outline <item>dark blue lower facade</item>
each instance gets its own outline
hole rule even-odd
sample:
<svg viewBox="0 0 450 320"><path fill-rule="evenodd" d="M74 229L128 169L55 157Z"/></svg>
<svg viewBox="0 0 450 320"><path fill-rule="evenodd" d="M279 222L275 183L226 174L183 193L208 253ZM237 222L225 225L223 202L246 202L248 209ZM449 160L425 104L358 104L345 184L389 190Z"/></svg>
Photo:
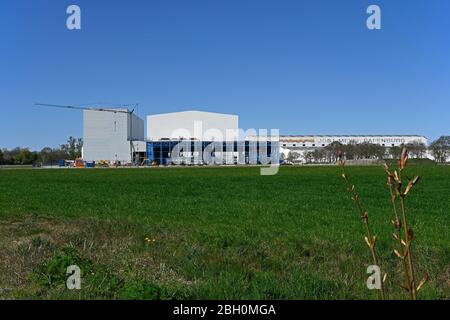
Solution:
<svg viewBox="0 0 450 320"><path fill-rule="evenodd" d="M169 141L155 141L147 142L147 154L148 164L166 165L179 164L173 162L173 152L175 147L181 143L189 150L201 152L202 156L210 151L213 144L214 148L210 153L211 157L215 157L215 154L225 152L228 156L223 160L223 164L267 164L268 159L271 159L272 163L279 163L279 143L274 141L243 141L221 142L205 141L171 140ZM186 163L193 163L186 156ZM199 164L197 159L195 164ZM199 161L202 162L203 156Z"/></svg>

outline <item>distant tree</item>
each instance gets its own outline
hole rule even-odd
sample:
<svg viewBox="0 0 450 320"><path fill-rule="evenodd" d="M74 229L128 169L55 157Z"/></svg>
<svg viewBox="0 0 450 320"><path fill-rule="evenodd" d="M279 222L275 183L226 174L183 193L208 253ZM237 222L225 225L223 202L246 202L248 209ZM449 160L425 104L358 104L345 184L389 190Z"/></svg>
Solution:
<svg viewBox="0 0 450 320"><path fill-rule="evenodd" d="M396 146L391 146L393 147L389 147L389 153L392 159L399 159L402 151L402 147Z"/></svg>
<svg viewBox="0 0 450 320"><path fill-rule="evenodd" d="M356 145L355 151L356 159L367 159L368 157L368 148L367 143L364 143Z"/></svg>
<svg viewBox="0 0 450 320"><path fill-rule="evenodd" d="M443 163L447 161L447 159L450 155L450 136L441 136L440 138L435 141L430 145L430 149L432 153L435 158L436 162L441 163Z"/></svg>
<svg viewBox="0 0 450 320"><path fill-rule="evenodd" d="M304 156L305 160L306 163L308 164L312 162L314 158L314 153L311 151L307 151Z"/></svg>
<svg viewBox="0 0 450 320"><path fill-rule="evenodd" d="M41 150L40 155L41 162L44 164L49 164L56 163L57 160L59 160L55 158L54 151L52 148L46 147Z"/></svg>
<svg viewBox="0 0 450 320"><path fill-rule="evenodd" d="M8 152L9 153L8 160L6 164L21 165L27 165L35 163L38 158L38 154L36 152L32 152L27 148L16 148Z"/></svg>
<svg viewBox="0 0 450 320"><path fill-rule="evenodd" d="M77 158L81 158L82 154L83 143L83 139L82 138L78 138L77 141L75 149L76 149L76 156Z"/></svg>
<svg viewBox="0 0 450 320"><path fill-rule="evenodd" d="M5 165L9 165L13 164L12 156L10 151L5 148L5 149L2 150L3 158L3 164Z"/></svg>
<svg viewBox="0 0 450 320"><path fill-rule="evenodd" d="M0 165L3 165L4 163L4 159L3 150L0 149Z"/></svg>
<svg viewBox="0 0 450 320"><path fill-rule="evenodd" d="M417 158L421 159L424 158L426 151L426 145L418 141L414 141L411 143L407 144L407 147L412 158Z"/></svg>
<svg viewBox="0 0 450 320"><path fill-rule="evenodd" d="M318 148L313 151L313 158L315 163L318 163L323 162L323 161L325 157L325 152L323 148Z"/></svg>
<svg viewBox="0 0 450 320"><path fill-rule="evenodd" d="M291 151L290 151L288 155L286 160L292 163L296 161L296 159L297 161L300 155L297 152Z"/></svg>
<svg viewBox="0 0 450 320"><path fill-rule="evenodd" d="M333 142L325 147L324 149L326 156L327 162L331 163L337 161L338 155L344 152L344 147L340 142L336 141Z"/></svg>
<svg viewBox="0 0 450 320"><path fill-rule="evenodd" d="M83 144L83 142L81 138L77 139L71 136L67 140L66 144L60 145L60 149L66 153L69 159L73 159L80 158L81 156L81 152Z"/></svg>
<svg viewBox="0 0 450 320"><path fill-rule="evenodd" d="M71 159L67 152L61 149L62 148L57 148L53 149L49 147L44 147L40 152L40 160L42 164L47 165L52 165L56 164L60 160L66 160Z"/></svg>
<svg viewBox="0 0 450 320"><path fill-rule="evenodd" d="M12 163L12 164L17 165L21 164L21 157L20 152L21 154L21 149L18 147L11 150L10 151L10 155Z"/></svg>
<svg viewBox="0 0 450 320"><path fill-rule="evenodd" d="M355 159L358 146L356 142L357 141L351 140L346 146L345 144L343 148L343 152L344 154L346 159L351 160Z"/></svg>
<svg viewBox="0 0 450 320"><path fill-rule="evenodd" d="M386 155L386 148L383 146L377 144L373 144L372 146L372 150L374 158L379 159L384 159Z"/></svg>

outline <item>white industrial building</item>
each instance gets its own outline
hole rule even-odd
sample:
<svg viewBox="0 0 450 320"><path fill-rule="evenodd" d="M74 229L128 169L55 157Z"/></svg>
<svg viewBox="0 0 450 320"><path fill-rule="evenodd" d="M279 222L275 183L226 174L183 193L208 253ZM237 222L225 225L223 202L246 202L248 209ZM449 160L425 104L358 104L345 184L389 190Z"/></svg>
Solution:
<svg viewBox="0 0 450 320"><path fill-rule="evenodd" d="M151 115L147 115L147 141L172 140L184 140L188 139L202 141L234 141L238 139L239 119L237 115L197 111L185 111Z"/></svg>
<svg viewBox="0 0 450 320"><path fill-rule="evenodd" d="M181 146L185 145L179 154L184 158L183 162L187 164L203 163L203 152L205 145L196 143L196 147L187 141L203 143L215 143L214 158L217 163L232 164L237 162L239 154L233 149L226 150L221 143L238 141L239 135L239 117L236 115L217 113L198 111L187 111L150 115L147 116L147 153L149 159L158 163L170 163L173 149L175 145Z"/></svg>
<svg viewBox="0 0 450 320"><path fill-rule="evenodd" d="M338 142L344 145L352 143L355 144L361 144L365 143L376 144L387 148L394 147L398 147L409 144L418 143L427 146L428 140L426 137L418 135L289 135L285 136L280 136L280 144L281 152L284 156L288 156L289 152L296 152L300 157L299 161L304 160L304 155L308 152L320 148L326 147L334 142Z"/></svg>
<svg viewBox="0 0 450 320"><path fill-rule="evenodd" d="M144 121L134 114L130 113L127 109L103 109L102 111L88 110L83 111L83 138L84 140L82 157L84 161L90 162L109 161L117 161L125 164L133 162L134 158L133 154L141 153L145 153Z"/></svg>
<svg viewBox="0 0 450 320"><path fill-rule="evenodd" d="M281 146L287 148L313 148L324 147L334 142L338 142L342 144L346 144L353 143L357 144L368 143L380 145L386 147L391 147L400 146L416 142L427 145L427 137L416 135L335 135L337 136L329 135L313 135L309 136L293 135L288 136L281 136L280 139Z"/></svg>
<svg viewBox="0 0 450 320"><path fill-rule="evenodd" d="M125 109L102 109L101 111L89 110L84 110L84 123L83 134L84 142L82 159L88 162L109 161L116 161L124 164L135 163L141 163L144 159L155 160L159 163L167 163L171 152L168 148L180 141L217 142L239 142L252 141L251 136L247 137L239 127L239 117L236 115L197 111L187 111L147 115L147 135L145 140L144 133L144 120ZM316 149L325 147L335 142L343 144L358 144L367 143L376 144L387 148L396 147L413 143L418 143L426 146L428 142L426 137L417 135L290 135L279 137L279 144L277 141L277 153L283 154L287 157L290 152L294 152L300 156L299 161L308 152ZM235 147L234 151L215 152L215 156L222 158L224 163L235 163L239 157Z"/></svg>

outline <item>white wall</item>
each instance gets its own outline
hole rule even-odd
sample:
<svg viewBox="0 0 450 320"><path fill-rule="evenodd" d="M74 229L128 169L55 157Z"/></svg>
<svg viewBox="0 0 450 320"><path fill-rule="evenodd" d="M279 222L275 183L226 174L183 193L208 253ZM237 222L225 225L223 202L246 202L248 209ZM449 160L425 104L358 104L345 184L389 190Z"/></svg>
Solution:
<svg viewBox="0 0 450 320"><path fill-rule="evenodd" d="M236 140L236 136L227 137L227 129L238 130L239 126L239 121L238 116L234 115L215 113L196 111L186 111L184 112L179 112L151 115L147 116L147 140L154 141L164 139L177 139L181 138L188 139L192 138L194 139L208 141L212 140L217 141L232 140Z"/></svg>
<svg viewBox="0 0 450 320"><path fill-rule="evenodd" d="M98 161L103 160L112 161L116 160L127 163L131 162L131 155L130 136L135 140L144 140L144 121L135 115L131 118L129 114L125 113L103 112L86 110L83 115L84 117L83 138L84 142L83 149L83 160L88 161Z"/></svg>

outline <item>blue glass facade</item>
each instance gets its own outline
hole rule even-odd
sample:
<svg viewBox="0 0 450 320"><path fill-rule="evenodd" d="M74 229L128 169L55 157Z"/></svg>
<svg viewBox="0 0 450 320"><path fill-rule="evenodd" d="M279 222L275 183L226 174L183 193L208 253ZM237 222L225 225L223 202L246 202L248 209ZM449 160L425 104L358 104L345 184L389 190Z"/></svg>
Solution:
<svg viewBox="0 0 450 320"><path fill-rule="evenodd" d="M190 150L201 150L202 154L209 145L214 144L216 148L225 152L235 154L233 161L234 164L267 164L263 157L271 158L273 162L279 162L279 143L272 141L257 142L249 141L218 142L206 141L180 141L172 140L170 141L155 141L147 142L147 155L148 163L156 162L159 165L168 165L173 164L171 160L173 148L181 143L190 146ZM213 150L212 154L213 158L215 153Z"/></svg>

